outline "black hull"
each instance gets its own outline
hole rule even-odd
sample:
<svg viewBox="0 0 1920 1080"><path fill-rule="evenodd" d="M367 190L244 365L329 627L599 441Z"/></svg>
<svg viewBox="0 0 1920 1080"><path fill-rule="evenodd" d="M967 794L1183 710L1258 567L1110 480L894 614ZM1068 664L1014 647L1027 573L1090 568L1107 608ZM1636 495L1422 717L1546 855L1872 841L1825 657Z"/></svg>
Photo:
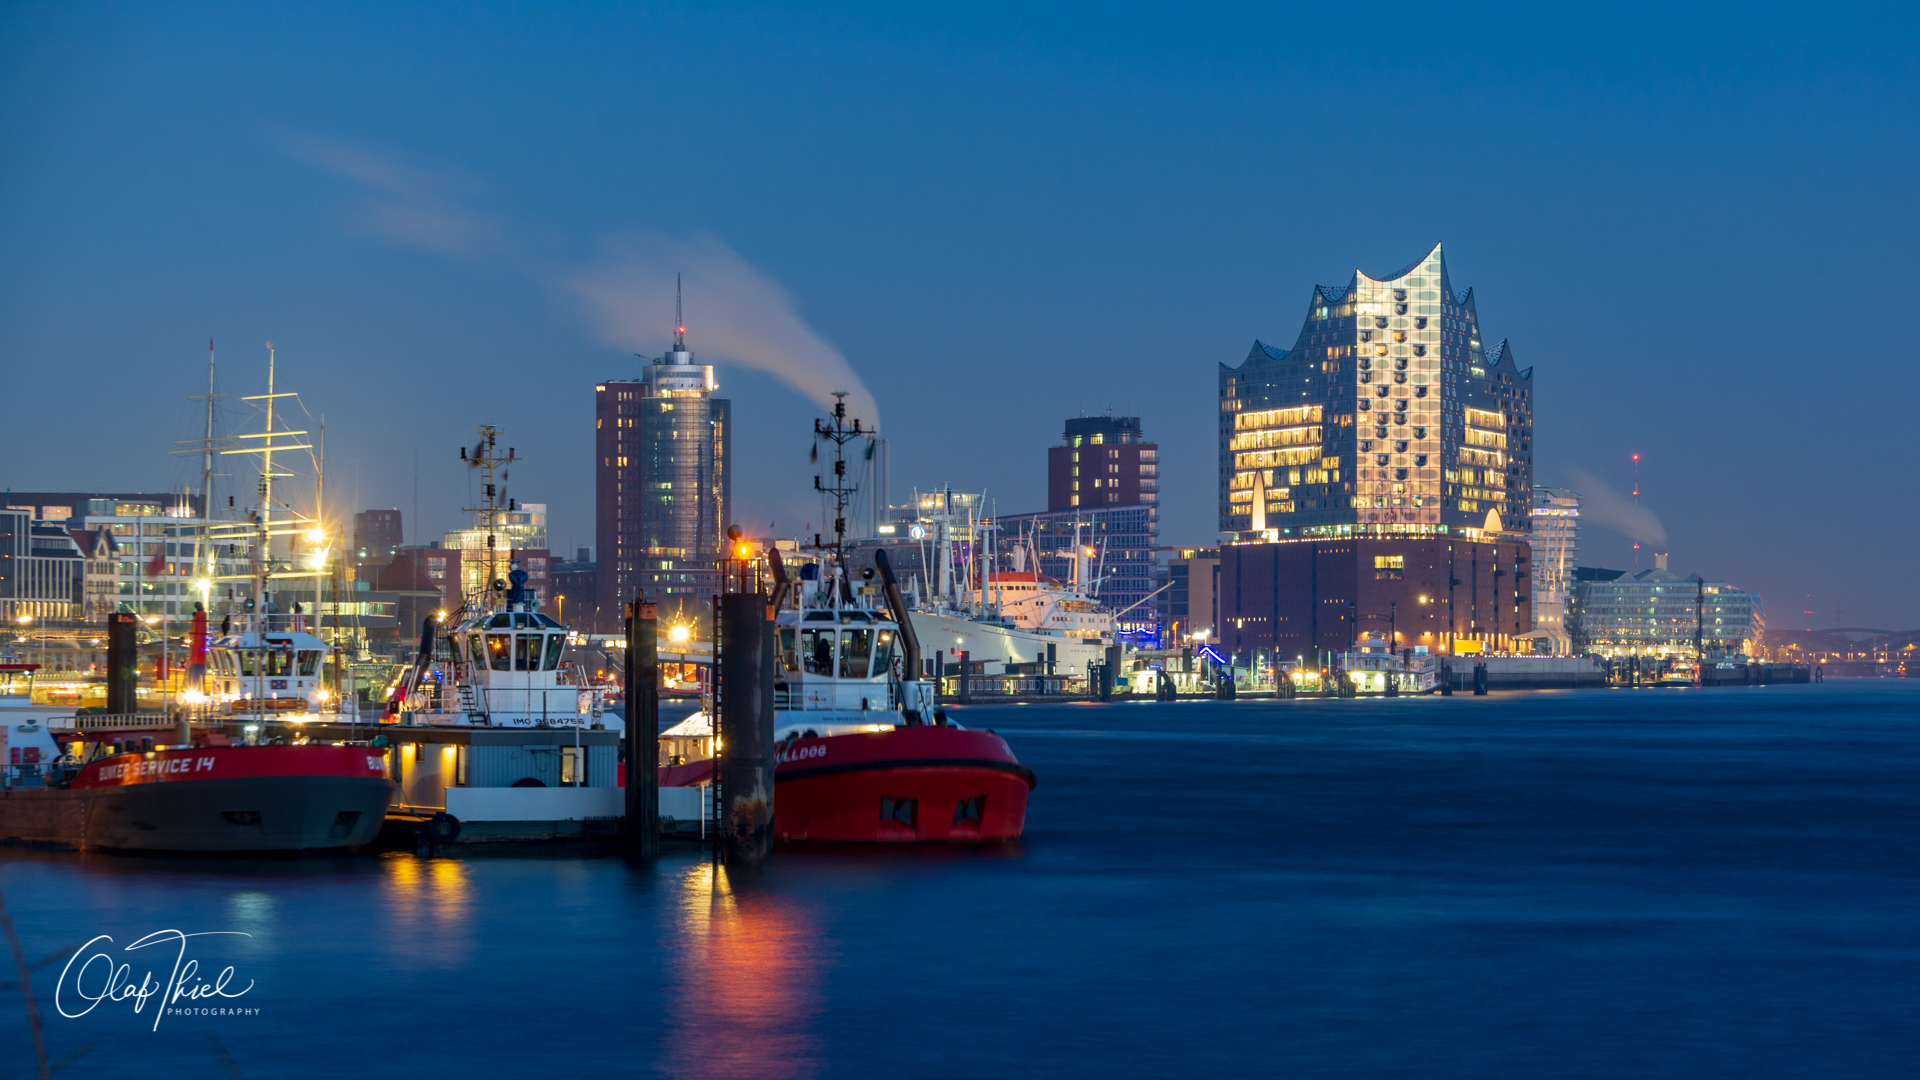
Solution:
<svg viewBox="0 0 1920 1080"><path fill-rule="evenodd" d="M0 841L83 850L233 854L316 851L355 848L368 843L379 833L393 788L388 780L364 777L314 776L268 776L128 785L77 790L16 791L0 794Z"/></svg>

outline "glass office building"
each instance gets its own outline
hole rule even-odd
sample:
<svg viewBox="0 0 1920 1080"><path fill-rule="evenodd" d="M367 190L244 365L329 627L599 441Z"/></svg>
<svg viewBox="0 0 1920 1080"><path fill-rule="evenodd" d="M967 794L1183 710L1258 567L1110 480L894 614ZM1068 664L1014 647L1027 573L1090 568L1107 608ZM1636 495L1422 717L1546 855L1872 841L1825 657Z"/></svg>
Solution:
<svg viewBox="0 0 1920 1080"><path fill-rule="evenodd" d="M698 619L720 586L721 564L730 509L730 401L716 396L712 366L695 364L680 328L670 351L647 366L642 380L596 385L596 545L599 556L595 625L602 632L618 632L624 603L636 596L663 605L662 618L678 614Z"/></svg>
<svg viewBox="0 0 1920 1080"><path fill-rule="evenodd" d="M1761 656L1765 641L1765 618L1759 594L1720 582L1676 576L1667 569L1665 554L1656 556L1656 568L1607 580L1584 579L1576 583L1569 600L1568 623L1575 654L1624 655L1691 655L1697 633L1705 660Z"/></svg>
<svg viewBox="0 0 1920 1080"><path fill-rule="evenodd" d="M1440 245L1412 264L1381 279L1356 271L1345 286L1314 288L1298 338L1289 349L1257 341L1241 365L1219 367L1220 529L1246 541L1413 535L1484 537L1527 534L1532 483L1532 368L1519 369L1508 343L1484 344L1472 290L1454 293Z"/></svg>

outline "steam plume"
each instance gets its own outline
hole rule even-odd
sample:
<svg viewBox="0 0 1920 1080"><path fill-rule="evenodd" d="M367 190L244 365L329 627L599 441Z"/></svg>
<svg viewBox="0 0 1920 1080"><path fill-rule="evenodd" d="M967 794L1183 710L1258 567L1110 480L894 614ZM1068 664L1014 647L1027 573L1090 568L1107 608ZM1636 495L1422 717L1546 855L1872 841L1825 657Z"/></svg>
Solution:
<svg viewBox="0 0 1920 1080"><path fill-rule="evenodd" d="M407 165L398 159L302 133L283 133L277 139L285 152L362 186L370 196L347 211L342 223L351 230L407 246L456 255L475 256L493 245L497 238L487 220L462 208L451 198L453 189L475 185L453 172L435 172Z"/></svg>
<svg viewBox="0 0 1920 1080"><path fill-rule="evenodd" d="M630 352L671 336L675 273L685 274L689 347L705 360L716 357L773 374L823 407L831 407L833 391L846 391L849 413L879 429L877 402L839 351L824 341L798 314L793 300L781 286L716 238L702 235L683 241L645 232L610 241L599 263L564 283L583 302L602 342Z"/></svg>
<svg viewBox="0 0 1920 1080"><path fill-rule="evenodd" d="M1627 496L1614 489L1592 474L1573 468L1569 474L1574 478L1581 496L1581 513L1583 517L1615 530L1644 545L1664 549L1668 539L1667 531L1655 514L1644 506L1637 505Z"/></svg>

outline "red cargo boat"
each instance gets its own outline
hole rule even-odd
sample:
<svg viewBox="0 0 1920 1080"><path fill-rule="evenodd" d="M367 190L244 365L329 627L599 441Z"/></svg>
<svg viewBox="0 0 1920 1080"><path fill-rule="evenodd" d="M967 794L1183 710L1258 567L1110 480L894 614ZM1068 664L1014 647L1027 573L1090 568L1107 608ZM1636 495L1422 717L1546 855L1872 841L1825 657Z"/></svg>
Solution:
<svg viewBox="0 0 1920 1080"><path fill-rule="evenodd" d="M87 762L65 787L12 790L0 802L0 838L83 849L201 853L286 852L358 847L372 840L382 825L392 789L381 752L361 746L303 745L197 747L116 754Z"/></svg>

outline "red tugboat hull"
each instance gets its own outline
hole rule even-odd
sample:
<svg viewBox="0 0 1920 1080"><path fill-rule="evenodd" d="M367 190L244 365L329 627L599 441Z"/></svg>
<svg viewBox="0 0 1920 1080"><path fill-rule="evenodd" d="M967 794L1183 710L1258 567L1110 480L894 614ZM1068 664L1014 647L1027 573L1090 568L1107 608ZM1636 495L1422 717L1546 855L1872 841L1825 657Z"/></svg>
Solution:
<svg viewBox="0 0 1920 1080"><path fill-rule="evenodd" d="M920 843L968 843L1019 838L1023 831L1028 795L1037 782L1033 772L1018 762L1004 740L990 732L931 725L792 740L782 746L776 775L775 836L788 841Z"/></svg>
<svg viewBox="0 0 1920 1080"><path fill-rule="evenodd" d="M381 752L353 746L309 745L301 746L233 746L123 754L90 762L65 790L15 793L26 798L8 809L30 814L34 797L62 804L65 836L48 838L84 849L210 853L301 851L356 847L371 841L380 830L392 791Z"/></svg>

